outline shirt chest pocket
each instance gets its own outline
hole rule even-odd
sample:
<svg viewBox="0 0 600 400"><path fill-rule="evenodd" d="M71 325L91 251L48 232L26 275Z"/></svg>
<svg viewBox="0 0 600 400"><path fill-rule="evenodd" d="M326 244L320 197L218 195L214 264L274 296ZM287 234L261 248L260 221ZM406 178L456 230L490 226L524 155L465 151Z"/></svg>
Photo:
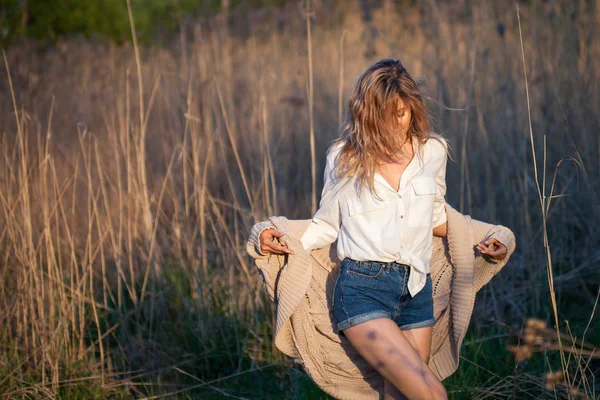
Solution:
<svg viewBox="0 0 600 400"><path fill-rule="evenodd" d="M379 216L384 216L391 203L388 201L371 196L370 193L363 193L360 197L354 196L347 200L347 204L348 214L350 218L363 216L367 218L373 218Z"/></svg>
<svg viewBox="0 0 600 400"><path fill-rule="evenodd" d="M412 190L410 198L408 214L408 225L413 227L417 226L430 227L433 217L433 208L437 186L434 178L424 177L423 178L413 179L410 184L412 186Z"/></svg>

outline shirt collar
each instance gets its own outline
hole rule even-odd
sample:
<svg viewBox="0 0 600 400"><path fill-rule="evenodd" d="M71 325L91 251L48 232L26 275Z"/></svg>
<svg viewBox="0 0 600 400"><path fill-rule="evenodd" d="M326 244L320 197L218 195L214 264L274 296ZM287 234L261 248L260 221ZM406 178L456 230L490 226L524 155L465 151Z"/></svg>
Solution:
<svg viewBox="0 0 600 400"><path fill-rule="evenodd" d="M379 183L383 185L386 189L390 190L396 193L402 192L410 180L415 174L415 170L419 163L419 156L418 152L421 150L417 144L418 138L412 140L414 156L413 157L403 172L400 178L400 183L398 192L395 191L390 184L386 181L384 177L377 172L375 172L374 176L374 180Z"/></svg>

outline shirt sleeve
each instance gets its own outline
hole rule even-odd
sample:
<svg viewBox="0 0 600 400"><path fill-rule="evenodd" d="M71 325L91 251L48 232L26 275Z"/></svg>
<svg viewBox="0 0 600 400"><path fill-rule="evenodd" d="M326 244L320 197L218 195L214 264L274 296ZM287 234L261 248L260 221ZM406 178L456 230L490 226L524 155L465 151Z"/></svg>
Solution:
<svg viewBox="0 0 600 400"><path fill-rule="evenodd" d="M443 155L440 157L439 166L435 179L437 188L434 201L433 218L433 228L441 225L447 221L447 217L445 209L446 180L445 182L447 159L447 145L443 139L440 140L443 142Z"/></svg>
<svg viewBox="0 0 600 400"><path fill-rule="evenodd" d="M307 229L304 233L300 241L304 249L308 252L312 250L322 248L332 243L337 239L340 228L341 220L341 214L339 202L339 190L340 182L336 182L333 175L334 165L334 152L330 151L327 158L324 175L324 184L319 207Z"/></svg>

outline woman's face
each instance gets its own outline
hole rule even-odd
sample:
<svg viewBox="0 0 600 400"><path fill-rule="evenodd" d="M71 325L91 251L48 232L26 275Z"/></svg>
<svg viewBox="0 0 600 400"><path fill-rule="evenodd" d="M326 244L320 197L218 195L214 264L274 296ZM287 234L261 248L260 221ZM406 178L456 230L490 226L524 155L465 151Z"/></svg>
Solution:
<svg viewBox="0 0 600 400"><path fill-rule="evenodd" d="M411 112L410 107L408 107L401 98L398 101L397 109L394 120L396 122L398 131L402 138L406 138L410 126L411 116Z"/></svg>

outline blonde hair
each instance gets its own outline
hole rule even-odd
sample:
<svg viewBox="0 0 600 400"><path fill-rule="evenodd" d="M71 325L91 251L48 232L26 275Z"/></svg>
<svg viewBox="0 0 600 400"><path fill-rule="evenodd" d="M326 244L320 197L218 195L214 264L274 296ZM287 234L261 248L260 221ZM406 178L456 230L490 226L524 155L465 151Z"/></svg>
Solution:
<svg viewBox="0 0 600 400"><path fill-rule="evenodd" d="M404 143L400 142L394 117L397 110L398 100L401 99L411 112L411 118L406 140L417 140L418 148L427 140L433 136L430 131L429 114L416 83L399 60L383 59L370 66L361 74L348 99L346 120L342 126L340 138L335 141L330 148L341 146L335 169L335 177L340 180L350 176L356 176L359 190L366 186L374 194L374 177L377 167L384 162L393 162L397 161Z"/></svg>

